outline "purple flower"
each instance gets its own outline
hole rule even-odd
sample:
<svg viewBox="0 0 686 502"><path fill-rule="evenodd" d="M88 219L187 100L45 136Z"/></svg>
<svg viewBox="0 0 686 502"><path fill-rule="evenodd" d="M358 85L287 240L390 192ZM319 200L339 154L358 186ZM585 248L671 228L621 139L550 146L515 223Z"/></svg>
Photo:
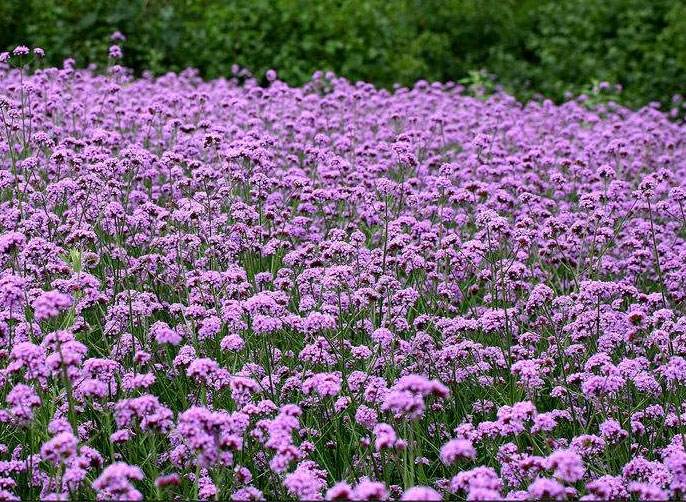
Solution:
<svg viewBox="0 0 686 502"><path fill-rule="evenodd" d="M28 425L33 419L33 410L41 405L41 400L37 394L33 387L28 386L24 384L16 384L7 395L5 400L10 407L9 412L19 425Z"/></svg>
<svg viewBox="0 0 686 502"><path fill-rule="evenodd" d="M26 242L26 237L23 233L17 232L10 232L4 234L0 236L0 254L5 254L18 251L21 251Z"/></svg>
<svg viewBox="0 0 686 502"><path fill-rule="evenodd" d="M115 404L114 417L118 428L129 428L136 424L144 431L154 430L161 432L167 432L172 428L173 422L173 414L171 410L160 403L157 397L152 395L145 395L135 398L121 400Z"/></svg>
<svg viewBox="0 0 686 502"><path fill-rule="evenodd" d="M656 501L665 500L670 500L669 494L660 487L650 483L630 482L628 487L628 491L636 496L640 500Z"/></svg>
<svg viewBox="0 0 686 502"><path fill-rule="evenodd" d="M585 471L583 460L579 454L572 450L557 450L550 455L547 459L548 468L554 470L555 477L567 482L572 483L576 482L583 478Z"/></svg>
<svg viewBox="0 0 686 502"><path fill-rule="evenodd" d="M229 385L230 381L230 376L227 370L219 366L217 362L209 358L200 358L192 361L189 365L186 373L190 378L211 388L218 390Z"/></svg>
<svg viewBox="0 0 686 502"><path fill-rule="evenodd" d="M198 338L202 340L214 337L221 332L222 327L222 323L220 318L216 316L210 316L203 321L198 331Z"/></svg>
<svg viewBox="0 0 686 502"><path fill-rule="evenodd" d="M495 470L489 467L482 466L466 471L462 471L452 478L449 485L451 492L464 491L469 493L473 490L487 490L491 492L499 493L502 488L503 484Z"/></svg>
<svg viewBox="0 0 686 502"><path fill-rule="evenodd" d="M13 311L20 311L23 307L25 299L25 288L27 284L26 279L12 274L4 273L0 278L0 305Z"/></svg>
<svg viewBox="0 0 686 502"><path fill-rule="evenodd" d="M181 342L182 338L176 331L170 328L168 324L162 321L156 321L150 328L150 334L158 344L164 344L177 345Z"/></svg>
<svg viewBox="0 0 686 502"><path fill-rule="evenodd" d="M34 316L37 321L42 321L57 316L72 305L72 301L71 297L62 293L53 290L41 294L33 301L32 306L34 310Z"/></svg>
<svg viewBox="0 0 686 502"><path fill-rule="evenodd" d="M378 415L376 411L364 405L360 405L357 410L355 414L355 421L359 424L366 428L371 429L377 424L377 419Z"/></svg>
<svg viewBox="0 0 686 502"><path fill-rule="evenodd" d="M223 338L220 343L221 349L225 351L235 352L239 352L244 348L245 344L244 340L240 336L236 334L231 334Z"/></svg>
<svg viewBox="0 0 686 502"><path fill-rule="evenodd" d="M43 444L40 449L41 457L45 460L58 465L68 459L77 455L78 441L76 437L70 432L61 432L54 437Z"/></svg>
<svg viewBox="0 0 686 502"><path fill-rule="evenodd" d="M361 480L354 489L353 494L353 500L364 501L378 500L380 501L387 500L389 496L387 489L384 483L370 480Z"/></svg>
<svg viewBox="0 0 686 502"><path fill-rule="evenodd" d="M170 486L177 486L181 483L181 479L178 473L172 473L159 476L155 480L155 487L162 488Z"/></svg>
<svg viewBox="0 0 686 502"><path fill-rule="evenodd" d="M232 494L230 498L231 500L236 502L255 501L262 501L266 500L262 492L258 489L254 487L244 487L239 489Z"/></svg>
<svg viewBox="0 0 686 502"><path fill-rule="evenodd" d="M451 465L461 458L472 459L476 458L476 451L471 441L464 439L453 439L441 447L440 456L441 461L446 465Z"/></svg>
<svg viewBox="0 0 686 502"><path fill-rule="evenodd" d="M30 342L20 342L13 347L10 356L10 363L7 367L8 373L17 373L23 369L25 378L30 379L43 379L48 376L49 370L46 364L46 356L44 348L36 345Z"/></svg>
<svg viewBox="0 0 686 502"><path fill-rule="evenodd" d="M202 476L198 481L198 496L200 500L207 500L216 497L218 490L216 486L213 482L210 477L206 476Z"/></svg>
<svg viewBox="0 0 686 502"><path fill-rule="evenodd" d="M257 393L260 389L259 384L253 379L245 377L232 377L230 381L231 396L240 408L246 405L251 401L253 394Z"/></svg>
<svg viewBox="0 0 686 502"><path fill-rule="evenodd" d="M664 460L664 464L668 469L672 477L670 484L670 488L673 494L686 494L686 454L683 450L677 450L668 455Z"/></svg>
<svg viewBox="0 0 686 502"><path fill-rule="evenodd" d="M142 500L143 496L134 486L132 481L141 481L144 477L143 472L138 466L132 466L122 462L116 462L106 467L97 479L92 483L98 500Z"/></svg>
<svg viewBox="0 0 686 502"><path fill-rule="evenodd" d="M587 457L599 454L603 452L606 446L606 442L603 438L593 435L585 434L572 439L571 446L577 453L583 457Z"/></svg>
<svg viewBox="0 0 686 502"><path fill-rule="evenodd" d="M117 45L112 45L109 49L108 54L111 59L120 59L124 56L123 55L121 48Z"/></svg>
<svg viewBox="0 0 686 502"><path fill-rule="evenodd" d="M392 448L396 445L397 437L394 429L389 424L383 423L379 423L374 426L373 433L375 437L375 447L377 451L383 449Z"/></svg>
<svg viewBox="0 0 686 502"><path fill-rule="evenodd" d="M321 492L326 485L326 472L321 470L313 461L305 461L298 465L295 471L285 476L283 483L289 493L298 499L307 501L314 500L322 500Z"/></svg>
<svg viewBox="0 0 686 502"><path fill-rule="evenodd" d="M528 488L528 492L531 498L535 500L566 500L567 496L564 486L554 480L546 478L537 478Z"/></svg>
<svg viewBox="0 0 686 502"><path fill-rule="evenodd" d="M405 416L411 419L416 419L422 416L425 410L425 403L424 398L433 395L443 399L449 395L449 390L442 384L435 380L430 380L420 375L406 375L399 379L386 395L381 406L381 410L393 412L397 416Z"/></svg>
<svg viewBox="0 0 686 502"><path fill-rule="evenodd" d="M229 465L233 462L232 451L242 449L243 443L242 436L247 425L242 414L232 414L221 411L211 411L206 408L198 407L193 407L180 414L175 432L176 436L190 447L192 451L196 453L198 463L203 467L207 468L217 464L224 465Z"/></svg>
<svg viewBox="0 0 686 502"><path fill-rule="evenodd" d="M621 477L616 477L607 475L601 477L586 484L586 488L591 494L585 496L585 500L616 500L628 498L629 494Z"/></svg>
<svg viewBox="0 0 686 502"><path fill-rule="evenodd" d="M346 500L353 500L353 488L346 482L342 481L337 483L333 486L327 490L325 498L327 501Z"/></svg>
<svg viewBox="0 0 686 502"><path fill-rule="evenodd" d="M404 492L401 498L402 501L441 501L442 497L440 493L433 489L429 487L421 486L416 486L411 488L410 488Z"/></svg>
<svg viewBox="0 0 686 502"><path fill-rule="evenodd" d="M628 436L628 432L623 429L617 420L608 419L601 423L599 427L601 435L605 440L611 443L617 443L623 440Z"/></svg>
<svg viewBox="0 0 686 502"><path fill-rule="evenodd" d="M30 52L29 48L25 46L21 45L16 47L15 48L11 53L15 56L21 56L28 55Z"/></svg>
<svg viewBox="0 0 686 502"><path fill-rule="evenodd" d="M318 373L304 380L302 388L305 394L309 394L314 390L320 397L335 396L341 392L341 376L339 372L335 373Z"/></svg>

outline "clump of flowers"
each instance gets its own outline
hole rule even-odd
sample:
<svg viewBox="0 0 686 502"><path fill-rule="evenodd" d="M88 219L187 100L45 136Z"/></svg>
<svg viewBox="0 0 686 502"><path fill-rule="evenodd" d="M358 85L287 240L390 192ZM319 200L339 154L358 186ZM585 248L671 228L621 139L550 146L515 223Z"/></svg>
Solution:
<svg viewBox="0 0 686 502"><path fill-rule="evenodd" d="M106 467L98 478L93 483L93 487L97 494L97 500L143 500L143 494L135 488L133 481L139 481L143 479L143 471L138 467L129 465L122 462L117 462Z"/></svg>

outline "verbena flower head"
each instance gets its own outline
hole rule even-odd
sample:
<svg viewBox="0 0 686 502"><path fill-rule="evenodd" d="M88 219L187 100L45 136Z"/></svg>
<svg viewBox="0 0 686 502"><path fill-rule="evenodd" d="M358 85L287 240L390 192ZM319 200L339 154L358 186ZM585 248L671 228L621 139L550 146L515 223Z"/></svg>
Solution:
<svg viewBox="0 0 686 502"><path fill-rule="evenodd" d="M459 458L472 459L476 457L476 451L470 440L463 439L453 439L442 446L440 452L440 458L443 463L447 465L454 464Z"/></svg>
<svg viewBox="0 0 686 502"><path fill-rule="evenodd" d="M49 319L55 317L71 306L72 302L71 297L58 291L49 291L40 294L32 304L34 311L35 319L38 321Z"/></svg>
<svg viewBox="0 0 686 502"><path fill-rule="evenodd" d="M92 484L93 488L96 492L97 500L143 500L143 495L135 487L133 481L142 481L144 477L143 472L139 467L129 465L123 462L116 462L106 467L101 474Z"/></svg>
<svg viewBox="0 0 686 502"><path fill-rule="evenodd" d="M401 500L406 501L440 501L443 499L440 493L432 488L423 486L417 486L410 488L403 493Z"/></svg>

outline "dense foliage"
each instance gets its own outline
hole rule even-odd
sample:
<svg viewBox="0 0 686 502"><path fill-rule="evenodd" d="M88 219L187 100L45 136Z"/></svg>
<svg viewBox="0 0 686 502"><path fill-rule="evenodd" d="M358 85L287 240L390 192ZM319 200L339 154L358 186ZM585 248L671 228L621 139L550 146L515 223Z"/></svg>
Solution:
<svg viewBox="0 0 686 502"><path fill-rule="evenodd" d="M649 106L635 112L613 104L592 106L581 100L522 104L500 91L484 99L463 95L461 86L423 83L393 93L326 74L293 88L268 71L264 88L250 78L203 81L193 71L134 79L119 65L98 73L67 66L26 73L22 65L43 52L19 46L0 62L0 492L2 500L127 500L152 499L315 500L566 499L682 499L686 493L686 128ZM115 45L108 50L114 61L122 55Z"/></svg>
<svg viewBox="0 0 686 502"><path fill-rule="evenodd" d="M588 90L594 80L619 83L625 88L619 100L634 107L657 99L667 103L674 94L686 94L686 4L680 0L394 0L237 0L227 1L69 0L6 0L0 3L0 48L10 49L22 42L50 48L48 59L55 66L73 55L80 65L103 60L109 34L117 29L129 36L124 63L139 73L150 68L156 73L194 67L207 77L229 76L234 62L262 76L269 67L278 69L282 78L294 86L306 82L315 70L332 70L353 80L361 79L388 88L397 82L407 86L420 79L445 81L469 78L472 71L486 69L510 92L525 100L539 93L559 101L567 90L577 94Z"/></svg>

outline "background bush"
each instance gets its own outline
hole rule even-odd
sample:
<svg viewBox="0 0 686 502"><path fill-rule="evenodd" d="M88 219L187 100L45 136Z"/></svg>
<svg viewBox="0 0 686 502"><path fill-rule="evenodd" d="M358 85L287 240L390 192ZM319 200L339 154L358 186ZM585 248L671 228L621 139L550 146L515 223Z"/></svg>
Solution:
<svg viewBox="0 0 686 502"><path fill-rule="evenodd" d="M623 85L622 102L635 107L654 100L669 101L674 94L686 92L686 3L681 0L238 0L211 1L99 0L3 0L0 4L0 47L8 49L21 42L46 48L51 64L60 64L64 58L74 56L79 64L105 61L109 35L117 29L127 34L124 63L139 72L149 69L156 73L196 66L206 78L230 75L231 63L237 63L262 76L269 67L278 69L281 78L295 85L306 81L316 69L332 70L351 79L369 80L380 86L409 85L418 79L459 80L482 68L495 75L498 82L524 100L539 93L560 101L566 91L577 93L587 90L594 80L605 80Z"/></svg>

